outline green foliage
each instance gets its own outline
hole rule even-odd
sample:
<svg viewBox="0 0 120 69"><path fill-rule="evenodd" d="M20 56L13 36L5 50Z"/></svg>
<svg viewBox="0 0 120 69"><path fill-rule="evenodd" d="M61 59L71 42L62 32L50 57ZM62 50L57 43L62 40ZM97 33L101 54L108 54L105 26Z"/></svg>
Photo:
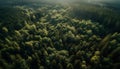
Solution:
<svg viewBox="0 0 120 69"><path fill-rule="evenodd" d="M74 69L72 64L70 63L68 64L66 69Z"/></svg>
<svg viewBox="0 0 120 69"><path fill-rule="evenodd" d="M91 20L86 20L80 19L73 17L71 17L69 13L70 8L69 7L65 7L58 5L44 5L46 6L41 6L35 9L34 10L28 7L15 7L13 10L15 13L10 17L14 16L15 17L11 18L8 17L8 21L6 21L7 17L1 21L0 27L0 68L5 69L102 69L117 68L117 67L120 63L119 56L116 55L120 55L119 50L120 52L120 33L116 32L112 33L109 33L105 30L108 30L108 28L96 22L92 22ZM19 27L20 28L15 28L15 27ZM11 13L6 13L9 14ZM25 17L22 16L24 15ZM4 23L5 20L5 25Z"/></svg>
<svg viewBox="0 0 120 69"><path fill-rule="evenodd" d="M71 10L72 13L69 14L73 17L75 17L81 19L87 19L85 20L89 19L94 20L92 21L98 22L106 27L108 27L110 30L107 32L119 31L120 32L119 28L120 26L120 16L119 11L117 11L114 9L113 9L106 7L102 6L104 7L89 4L83 3L79 3L79 2L71 6L72 9ZM111 28L112 26L112 30Z"/></svg>
<svg viewBox="0 0 120 69"><path fill-rule="evenodd" d="M3 32L7 33L8 31L9 30L5 27L2 28Z"/></svg>

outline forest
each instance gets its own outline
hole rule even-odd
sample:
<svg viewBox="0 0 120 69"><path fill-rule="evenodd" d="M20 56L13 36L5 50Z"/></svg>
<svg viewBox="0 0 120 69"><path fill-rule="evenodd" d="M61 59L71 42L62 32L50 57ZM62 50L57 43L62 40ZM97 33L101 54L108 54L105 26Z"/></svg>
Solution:
<svg viewBox="0 0 120 69"><path fill-rule="evenodd" d="M106 7L99 6L99 5L84 3L79 3L75 2L75 4L69 4L71 5L66 4L56 3L49 3L43 2L39 3L24 3L25 5L17 3L18 5L15 4L3 6L0 7L0 69L119 69L120 63L120 28L119 30L120 24L120 16L119 11Z"/></svg>

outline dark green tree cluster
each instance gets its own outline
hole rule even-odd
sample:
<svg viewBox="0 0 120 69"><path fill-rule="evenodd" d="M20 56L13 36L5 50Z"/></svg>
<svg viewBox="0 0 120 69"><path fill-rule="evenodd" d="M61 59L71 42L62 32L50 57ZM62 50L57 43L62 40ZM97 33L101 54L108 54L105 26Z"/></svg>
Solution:
<svg viewBox="0 0 120 69"><path fill-rule="evenodd" d="M89 20L80 20L69 16L68 13L71 8L69 7L62 7L57 5L53 6L46 5L46 6L41 7L36 9L36 11L32 11L34 10L30 8L27 8L29 9L22 7L22 13L26 16L24 17L19 17L25 19L23 18L28 17L21 23L22 22L19 23L19 19L17 24L13 22L15 20L9 21L10 25L4 25L4 21L0 23L0 38L0 69L118 69L120 64L120 37L120 33L116 32L112 33L108 33L107 31L108 29L96 22L93 22ZM22 25L19 29L13 28L12 29L13 24L15 26L19 26L20 23ZM16 7L17 9L21 9L21 7Z"/></svg>
<svg viewBox="0 0 120 69"><path fill-rule="evenodd" d="M120 28L119 30L120 24L120 16L119 11L118 11L114 9L109 8L104 6L103 7L95 5L88 4L82 3L78 4L80 3L75 3L77 4L71 5L72 8L71 12L72 10L72 15L70 16L76 17L80 19L82 18L83 19L91 19L93 21L99 22L101 24L109 28L110 29L109 32L120 32Z"/></svg>

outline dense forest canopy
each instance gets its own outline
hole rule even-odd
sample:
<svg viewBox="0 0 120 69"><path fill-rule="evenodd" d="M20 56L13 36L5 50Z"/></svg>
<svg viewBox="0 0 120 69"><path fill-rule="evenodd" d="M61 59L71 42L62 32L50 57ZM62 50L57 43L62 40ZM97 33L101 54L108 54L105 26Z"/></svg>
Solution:
<svg viewBox="0 0 120 69"><path fill-rule="evenodd" d="M120 10L118 6L119 4L115 5L115 2L119 2L120 1L114 0L114 5L113 3L112 5L113 0L43 0L14 0L10 0L2 1L0 0L0 54L0 69L119 69L120 63L120 28Z"/></svg>

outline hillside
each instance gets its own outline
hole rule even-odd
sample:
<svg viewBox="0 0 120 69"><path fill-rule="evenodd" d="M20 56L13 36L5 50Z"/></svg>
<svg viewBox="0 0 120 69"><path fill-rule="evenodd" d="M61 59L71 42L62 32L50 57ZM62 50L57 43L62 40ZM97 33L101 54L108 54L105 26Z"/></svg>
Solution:
<svg viewBox="0 0 120 69"><path fill-rule="evenodd" d="M81 5L82 8L77 9L79 5L75 5L69 6L58 4L46 4L42 5L37 3L36 4L27 6L22 6L4 7L0 7L0 69L118 69L120 64L120 35L118 27L120 27L119 21L116 23L108 22L108 20L110 20L115 17L117 14L113 11L109 9L104 9L96 7L90 6L85 5ZM97 11L102 10L101 14ZM114 13L115 16L114 15L113 17L111 13ZM94 9L96 10L89 10L91 9L95 8ZM106 21L104 21L104 18L106 18ZM100 21L96 20L100 18ZM114 19L116 21L117 19L118 18ZM111 14L110 18L109 14ZM102 21L102 17L104 17L103 19ZM101 17L96 17L99 16Z"/></svg>

